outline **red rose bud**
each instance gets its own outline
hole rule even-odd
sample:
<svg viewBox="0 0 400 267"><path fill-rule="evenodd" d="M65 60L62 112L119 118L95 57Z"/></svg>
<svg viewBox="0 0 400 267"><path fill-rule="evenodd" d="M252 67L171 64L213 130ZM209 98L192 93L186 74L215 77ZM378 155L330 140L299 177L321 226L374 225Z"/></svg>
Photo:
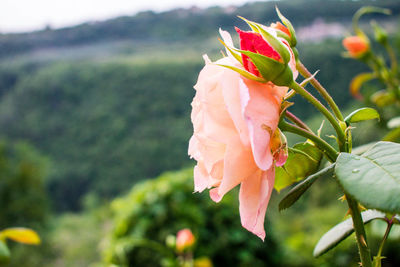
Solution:
<svg viewBox="0 0 400 267"><path fill-rule="evenodd" d="M191 231L191 230L186 228L179 231L178 231L176 239L176 249L178 252L182 252L187 249L192 247L193 246L195 242L195 238Z"/></svg>
<svg viewBox="0 0 400 267"><path fill-rule="evenodd" d="M243 66L245 70L257 77L262 77L266 82L270 81L276 85L281 86L288 86L293 80L293 74L288 64L290 60L290 56L289 47L281 40L267 31L263 25L246 20L245 20L254 31L250 32L243 31L237 28L236 29L239 35L241 49L236 51L241 52Z"/></svg>
<svg viewBox="0 0 400 267"><path fill-rule="evenodd" d="M351 36L344 38L342 43L343 45L346 49L351 57L357 58L361 57L366 54L365 53L369 51L369 43L365 38L358 36Z"/></svg>
<svg viewBox="0 0 400 267"><path fill-rule="evenodd" d="M277 51L275 51L273 47L258 33L250 32L246 32L239 29L240 28L235 28L239 35L240 41L240 46L241 50L249 51L255 53L260 54L273 59L277 61L281 61L281 57ZM242 54L243 65L246 70L255 75L260 77L260 74L257 68L248 56L244 54Z"/></svg>

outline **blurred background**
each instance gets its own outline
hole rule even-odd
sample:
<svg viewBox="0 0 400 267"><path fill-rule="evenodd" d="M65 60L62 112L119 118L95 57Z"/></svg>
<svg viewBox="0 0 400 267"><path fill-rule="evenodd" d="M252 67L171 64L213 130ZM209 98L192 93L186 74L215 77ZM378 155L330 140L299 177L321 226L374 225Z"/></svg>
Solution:
<svg viewBox="0 0 400 267"><path fill-rule="evenodd" d="M351 33L351 17L363 5L381 6L392 10L393 16L371 15L363 16L362 27L374 19L387 29L396 48L400 48L400 0L362 1L331 0L227 1L148 1L142 5L127 1L55 1L1 0L0 7L0 229L13 226L31 227L39 233L43 241L40 246L25 246L10 243L12 258L8 266L144 266L159 266L163 254L137 240L151 240L163 246L168 235L175 235L181 228L190 228L196 236L195 257L207 257L217 266L356 266L357 252L352 236L339 247L317 259L313 259L312 250L321 235L344 218L347 212L346 205L337 200L342 194L333 180L322 180L291 209L278 213L277 204L286 191L274 193L267 214L266 226L267 236L264 243L240 226L237 193L231 191L218 206L210 200L207 193L193 194L192 170L194 163L187 155L187 145L192 132L190 117L193 86L204 63L201 56L206 53L214 60L219 59L222 46L218 41L218 27L234 33L234 26L247 29L237 15L268 25L277 20L275 4L294 25L298 36L300 56L310 71L320 70L317 77L329 90L344 110L360 105L348 93L350 79L365 68L361 63L342 57L341 39ZM395 227L384 253L392 262L384 261L384 266L400 266L399 247L400 231ZM356 130L356 145L378 139L382 134L374 123L363 123ZM310 105L303 105L300 99L291 111L318 129L321 120ZM382 235L382 226L377 222L370 225L368 230L372 240ZM302 140L289 137L291 145Z"/></svg>

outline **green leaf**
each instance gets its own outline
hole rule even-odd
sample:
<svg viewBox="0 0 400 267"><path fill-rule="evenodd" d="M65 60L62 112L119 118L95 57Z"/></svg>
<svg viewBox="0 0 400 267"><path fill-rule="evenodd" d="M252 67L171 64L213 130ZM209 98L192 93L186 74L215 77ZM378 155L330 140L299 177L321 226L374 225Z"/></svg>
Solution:
<svg viewBox="0 0 400 267"><path fill-rule="evenodd" d="M318 257L322 255L334 247L354 232L353 223L351 218L338 224L332 228L326 233L320 239L314 249L313 253L314 257ZM364 224L365 224L375 219L385 219L385 214L381 212L374 210L368 210L361 213Z"/></svg>
<svg viewBox="0 0 400 267"><path fill-rule="evenodd" d="M293 205L303 194L318 178L323 177L327 177L332 176L334 170L335 164L333 164L328 167L327 167L312 175L311 175L291 189L285 197L280 201L279 205L279 209L280 211L284 209L286 209Z"/></svg>
<svg viewBox="0 0 400 267"><path fill-rule="evenodd" d="M376 119L380 120L379 119L380 117L378 112L375 109L371 108L362 108L354 111L345 118L345 122L349 124L350 123L356 123L362 121Z"/></svg>
<svg viewBox="0 0 400 267"><path fill-rule="evenodd" d="M10 259L10 252L5 242L0 240L0 264L3 263L8 263Z"/></svg>
<svg viewBox="0 0 400 267"><path fill-rule="evenodd" d="M296 182L300 181L306 177L312 174L318 170L322 156L322 152L317 148L313 145L309 143L301 143L294 145L293 149L290 149L288 159L283 167L276 168L275 181L274 188L278 191ZM297 152L301 150L301 153Z"/></svg>
<svg viewBox="0 0 400 267"><path fill-rule="evenodd" d="M369 150L359 156L347 153L341 153L336 161L335 174L340 184L346 192L366 207L394 213L400 212L400 144L389 142L378 142Z"/></svg>

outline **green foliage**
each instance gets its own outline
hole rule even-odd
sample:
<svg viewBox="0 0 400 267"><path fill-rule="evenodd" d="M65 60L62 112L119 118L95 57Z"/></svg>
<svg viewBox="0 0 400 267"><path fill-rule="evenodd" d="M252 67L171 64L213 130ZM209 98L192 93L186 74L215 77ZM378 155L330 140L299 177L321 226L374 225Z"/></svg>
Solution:
<svg viewBox="0 0 400 267"><path fill-rule="evenodd" d="M26 226L35 228L43 226L47 218L48 212L48 202L47 195L44 184L46 160L31 147L26 143L20 142L15 144L2 141L0 144L0 201L1 205L0 220L0 230L12 226Z"/></svg>
<svg viewBox="0 0 400 267"><path fill-rule="evenodd" d="M400 187L400 164L398 155L400 154L400 144L388 142L379 142L366 152L359 156L347 153L341 153L338 158L335 169L335 174L341 186L347 192L363 205L369 208L396 213L400 212L400 201L399 197Z"/></svg>
<svg viewBox="0 0 400 267"><path fill-rule="evenodd" d="M334 247L345 239L354 232L354 228L352 219L350 218L332 227L328 232L323 235L315 247L313 254L315 257L319 257ZM366 224L373 220L378 219L384 219L386 214L373 210L368 210L361 213L362 219L365 225Z"/></svg>
<svg viewBox="0 0 400 267"><path fill-rule="evenodd" d="M155 251L157 247L138 246L138 242L143 244L142 239L164 245L168 235L174 235L181 229L189 227L197 238L194 257L208 256L215 266L254 266L277 265L280 256L276 248L274 235L268 232L265 244L261 242L258 238L241 227L239 218L237 192L232 192L224 197L221 203L216 204L210 200L207 193L193 194L192 168L177 172L164 174L155 179L137 184L127 196L115 200L112 205L115 215L114 229L105 253L105 261L110 264L125 266L159 266L161 255Z"/></svg>
<svg viewBox="0 0 400 267"><path fill-rule="evenodd" d="M285 196L286 190L279 194L272 197L268 208L267 215L271 220L272 225L271 229L279 238L279 244L283 254L281 266L322 266L327 267L352 266L356 266L357 253L355 244L352 239L345 240L342 244L319 258L315 258L312 254L314 248L321 236L337 223L338 218L344 218L348 207L343 203L339 201L332 201L332 199L338 199L342 194L340 189L334 179L326 177L326 179L317 179L313 185L312 190L307 190L297 202L289 209L279 211L277 207L281 198Z"/></svg>
<svg viewBox="0 0 400 267"><path fill-rule="evenodd" d="M279 210L287 209L288 208L294 204L311 186L318 179L322 177L331 177L333 173L333 170L335 166L334 164L331 165L311 175L304 180L302 181L290 190L281 201L279 204Z"/></svg>
<svg viewBox="0 0 400 267"><path fill-rule="evenodd" d="M289 155L287 161L283 167L276 168L276 180L274 186L274 188L278 191L296 182L300 181L309 175L317 171L319 167L322 157L322 152L317 148L313 145L309 143L298 143L293 146L293 149L289 149Z"/></svg>
<svg viewBox="0 0 400 267"><path fill-rule="evenodd" d="M350 114L345 118L345 122L349 124L351 123L355 123L368 120L377 119L379 120L380 117L378 112L375 109L371 108L362 108L356 110Z"/></svg>

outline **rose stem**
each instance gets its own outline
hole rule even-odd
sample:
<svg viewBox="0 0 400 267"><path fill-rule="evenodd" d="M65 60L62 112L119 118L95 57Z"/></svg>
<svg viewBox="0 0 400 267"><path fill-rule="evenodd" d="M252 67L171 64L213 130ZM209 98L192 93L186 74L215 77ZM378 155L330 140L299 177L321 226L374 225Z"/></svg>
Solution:
<svg viewBox="0 0 400 267"><path fill-rule="evenodd" d="M312 133L312 130L300 119L292 113L286 110L285 115L289 120L293 122L300 127Z"/></svg>
<svg viewBox="0 0 400 267"><path fill-rule="evenodd" d="M309 139L314 142L319 149L326 155L331 162L335 162L336 159L338 155L338 152L330 145L324 140L313 133L306 130L298 126L288 123L283 120L279 123L279 128L283 131L291 132Z"/></svg>
<svg viewBox="0 0 400 267"><path fill-rule="evenodd" d="M344 133L344 132L336 119L330 111L317 99L305 89L302 86L295 82L292 82L290 86L293 89L299 94L316 107L328 120L331 124L335 130L338 136L338 142L340 150L344 148L346 141L346 137Z"/></svg>
<svg viewBox="0 0 400 267"><path fill-rule="evenodd" d="M333 99L327 91L319 82L316 78L311 76L313 75L308 71L308 69L301 63L303 62L298 61L296 65L297 70L301 73L300 74L306 78L308 78L312 77L310 83L313 85L313 86L320 94L326 101L331 108L335 115L340 121L344 121L343 115L341 114L340 110L337 105Z"/></svg>

